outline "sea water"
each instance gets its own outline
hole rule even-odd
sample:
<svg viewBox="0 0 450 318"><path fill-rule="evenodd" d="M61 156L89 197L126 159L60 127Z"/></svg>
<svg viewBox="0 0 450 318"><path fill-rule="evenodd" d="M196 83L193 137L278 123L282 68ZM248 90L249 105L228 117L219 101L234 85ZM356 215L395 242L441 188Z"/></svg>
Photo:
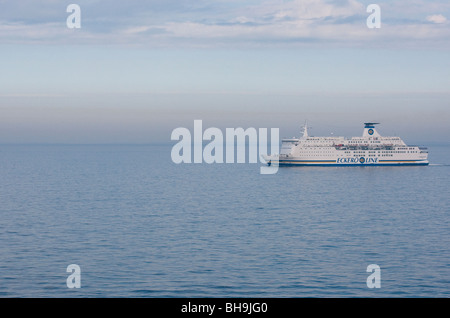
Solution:
<svg viewBox="0 0 450 318"><path fill-rule="evenodd" d="M260 164L173 164L170 155L172 145L0 145L0 297L450 297L450 201L449 196L450 146L430 147L430 167L281 167L276 175L259 174ZM371 263L380 266L381 288L368 288L367 279L371 273L366 271ZM67 279L71 273L66 271L71 263L80 267L80 288L68 288Z"/></svg>

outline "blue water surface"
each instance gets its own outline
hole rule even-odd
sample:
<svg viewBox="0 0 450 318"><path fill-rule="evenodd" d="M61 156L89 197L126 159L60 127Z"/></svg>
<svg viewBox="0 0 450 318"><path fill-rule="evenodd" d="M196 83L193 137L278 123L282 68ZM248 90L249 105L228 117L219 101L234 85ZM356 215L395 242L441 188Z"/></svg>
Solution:
<svg viewBox="0 0 450 318"><path fill-rule="evenodd" d="M449 195L450 147L429 147L432 165L425 167L285 167L274 175L259 175L260 164L174 164L170 158L171 145L0 145L0 297L450 297L450 252ZM81 267L81 289L68 289L66 267L75 263ZM367 267L372 263L381 267L381 289L367 288Z"/></svg>

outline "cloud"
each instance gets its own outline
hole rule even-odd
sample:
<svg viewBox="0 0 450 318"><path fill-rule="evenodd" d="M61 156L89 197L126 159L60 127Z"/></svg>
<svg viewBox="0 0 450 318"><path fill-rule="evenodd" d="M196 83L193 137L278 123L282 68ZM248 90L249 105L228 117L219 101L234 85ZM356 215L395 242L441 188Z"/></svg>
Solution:
<svg viewBox="0 0 450 318"><path fill-rule="evenodd" d="M439 24L445 23L447 21L446 17L440 14L436 15L431 15L426 17L427 21Z"/></svg>
<svg viewBox="0 0 450 318"><path fill-rule="evenodd" d="M274 20L292 19L299 20L313 20L331 18L342 18L360 14L365 11L362 4L355 0L349 0L341 2L339 5L323 0L295 0L289 2L271 1L265 2L258 8L254 8L253 12L260 16L266 16L270 17Z"/></svg>
<svg viewBox="0 0 450 318"><path fill-rule="evenodd" d="M200 21L172 22L159 26L165 30L166 38L171 38L180 42L188 41L192 44L199 43L203 40L212 43L226 45L232 44L259 45L322 45L362 46L367 47L392 45L397 46L405 44L422 46L425 42L430 45L436 40L439 47L450 35L450 30L435 27L422 21L401 17L383 24L381 30L372 30L367 28L366 23L367 16L366 7L356 0L329 1L323 0L296 0L287 2L271 0L257 5L241 8L234 13L238 16L220 23L212 23Z"/></svg>
<svg viewBox="0 0 450 318"><path fill-rule="evenodd" d="M419 46L435 44L442 47L450 36L450 30L439 26L447 21L444 15L450 14L450 6L441 0L412 0L412 6L400 1L379 0L382 11L382 28L377 30L369 30L366 25L367 16L366 7L370 1L360 0L294 0L290 1L278 0L255 1L221 0L214 1L158 0L147 2L132 0L125 2L117 0L107 1L79 1L82 12L82 28L77 30L68 30L65 25L66 14L64 6L57 1L45 0L42 6L38 6L34 1L26 0L26 5L21 7L14 2L0 1L4 8L0 14L0 43L87 44L101 44L136 45L158 47L182 47L259 46L274 47L298 45L343 46L363 46L404 45ZM429 13L426 24L423 19L424 10L439 10L442 14Z"/></svg>

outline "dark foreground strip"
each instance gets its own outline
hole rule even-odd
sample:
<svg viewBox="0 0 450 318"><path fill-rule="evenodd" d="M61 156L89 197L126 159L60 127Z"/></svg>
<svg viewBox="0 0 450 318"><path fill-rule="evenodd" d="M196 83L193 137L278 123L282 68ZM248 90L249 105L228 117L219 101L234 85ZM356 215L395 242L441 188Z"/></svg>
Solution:
<svg viewBox="0 0 450 318"><path fill-rule="evenodd" d="M394 313L394 310L400 310L402 316L409 313L416 313L422 309L435 312L441 306L448 305L448 299L428 299L401 298L385 299L378 298L370 299L363 298L341 299L327 298L323 299L311 298L206 298L141 298L137 299L121 298L105 298L37 299L33 298L15 299L8 299L2 298L0 302L4 311L11 309L15 316L20 313L47 314L57 314L59 317L72 314L85 316L89 312L89 316L97 312L103 316L110 313L120 317L122 313L128 313L127 316L165 317L202 316L219 317L217 316L231 317L237 315L251 317L274 316L281 317L307 317L330 313L333 317L337 313L355 314L361 317L379 312L379 316L384 316L388 313Z"/></svg>

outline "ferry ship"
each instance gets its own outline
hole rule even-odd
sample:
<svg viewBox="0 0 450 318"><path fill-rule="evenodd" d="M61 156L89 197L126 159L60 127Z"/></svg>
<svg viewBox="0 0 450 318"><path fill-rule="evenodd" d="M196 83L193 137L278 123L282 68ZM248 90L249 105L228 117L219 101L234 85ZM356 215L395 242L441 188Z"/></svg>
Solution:
<svg viewBox="0 0 450 318"><path fill-rule="evenodd" d="M293 166L385 166L428 165L428 151L426 147L411 146L407 145L400 137L384 137L379 134L375 126L380 123L365 123L362 137L354 137L350 138L340 137L317 137L309 136L307 123L304 124L303 131L303 137L287 139L282 139L280 154L274 155L263 155L263 158L269 166L273 164Z"/></svg>

